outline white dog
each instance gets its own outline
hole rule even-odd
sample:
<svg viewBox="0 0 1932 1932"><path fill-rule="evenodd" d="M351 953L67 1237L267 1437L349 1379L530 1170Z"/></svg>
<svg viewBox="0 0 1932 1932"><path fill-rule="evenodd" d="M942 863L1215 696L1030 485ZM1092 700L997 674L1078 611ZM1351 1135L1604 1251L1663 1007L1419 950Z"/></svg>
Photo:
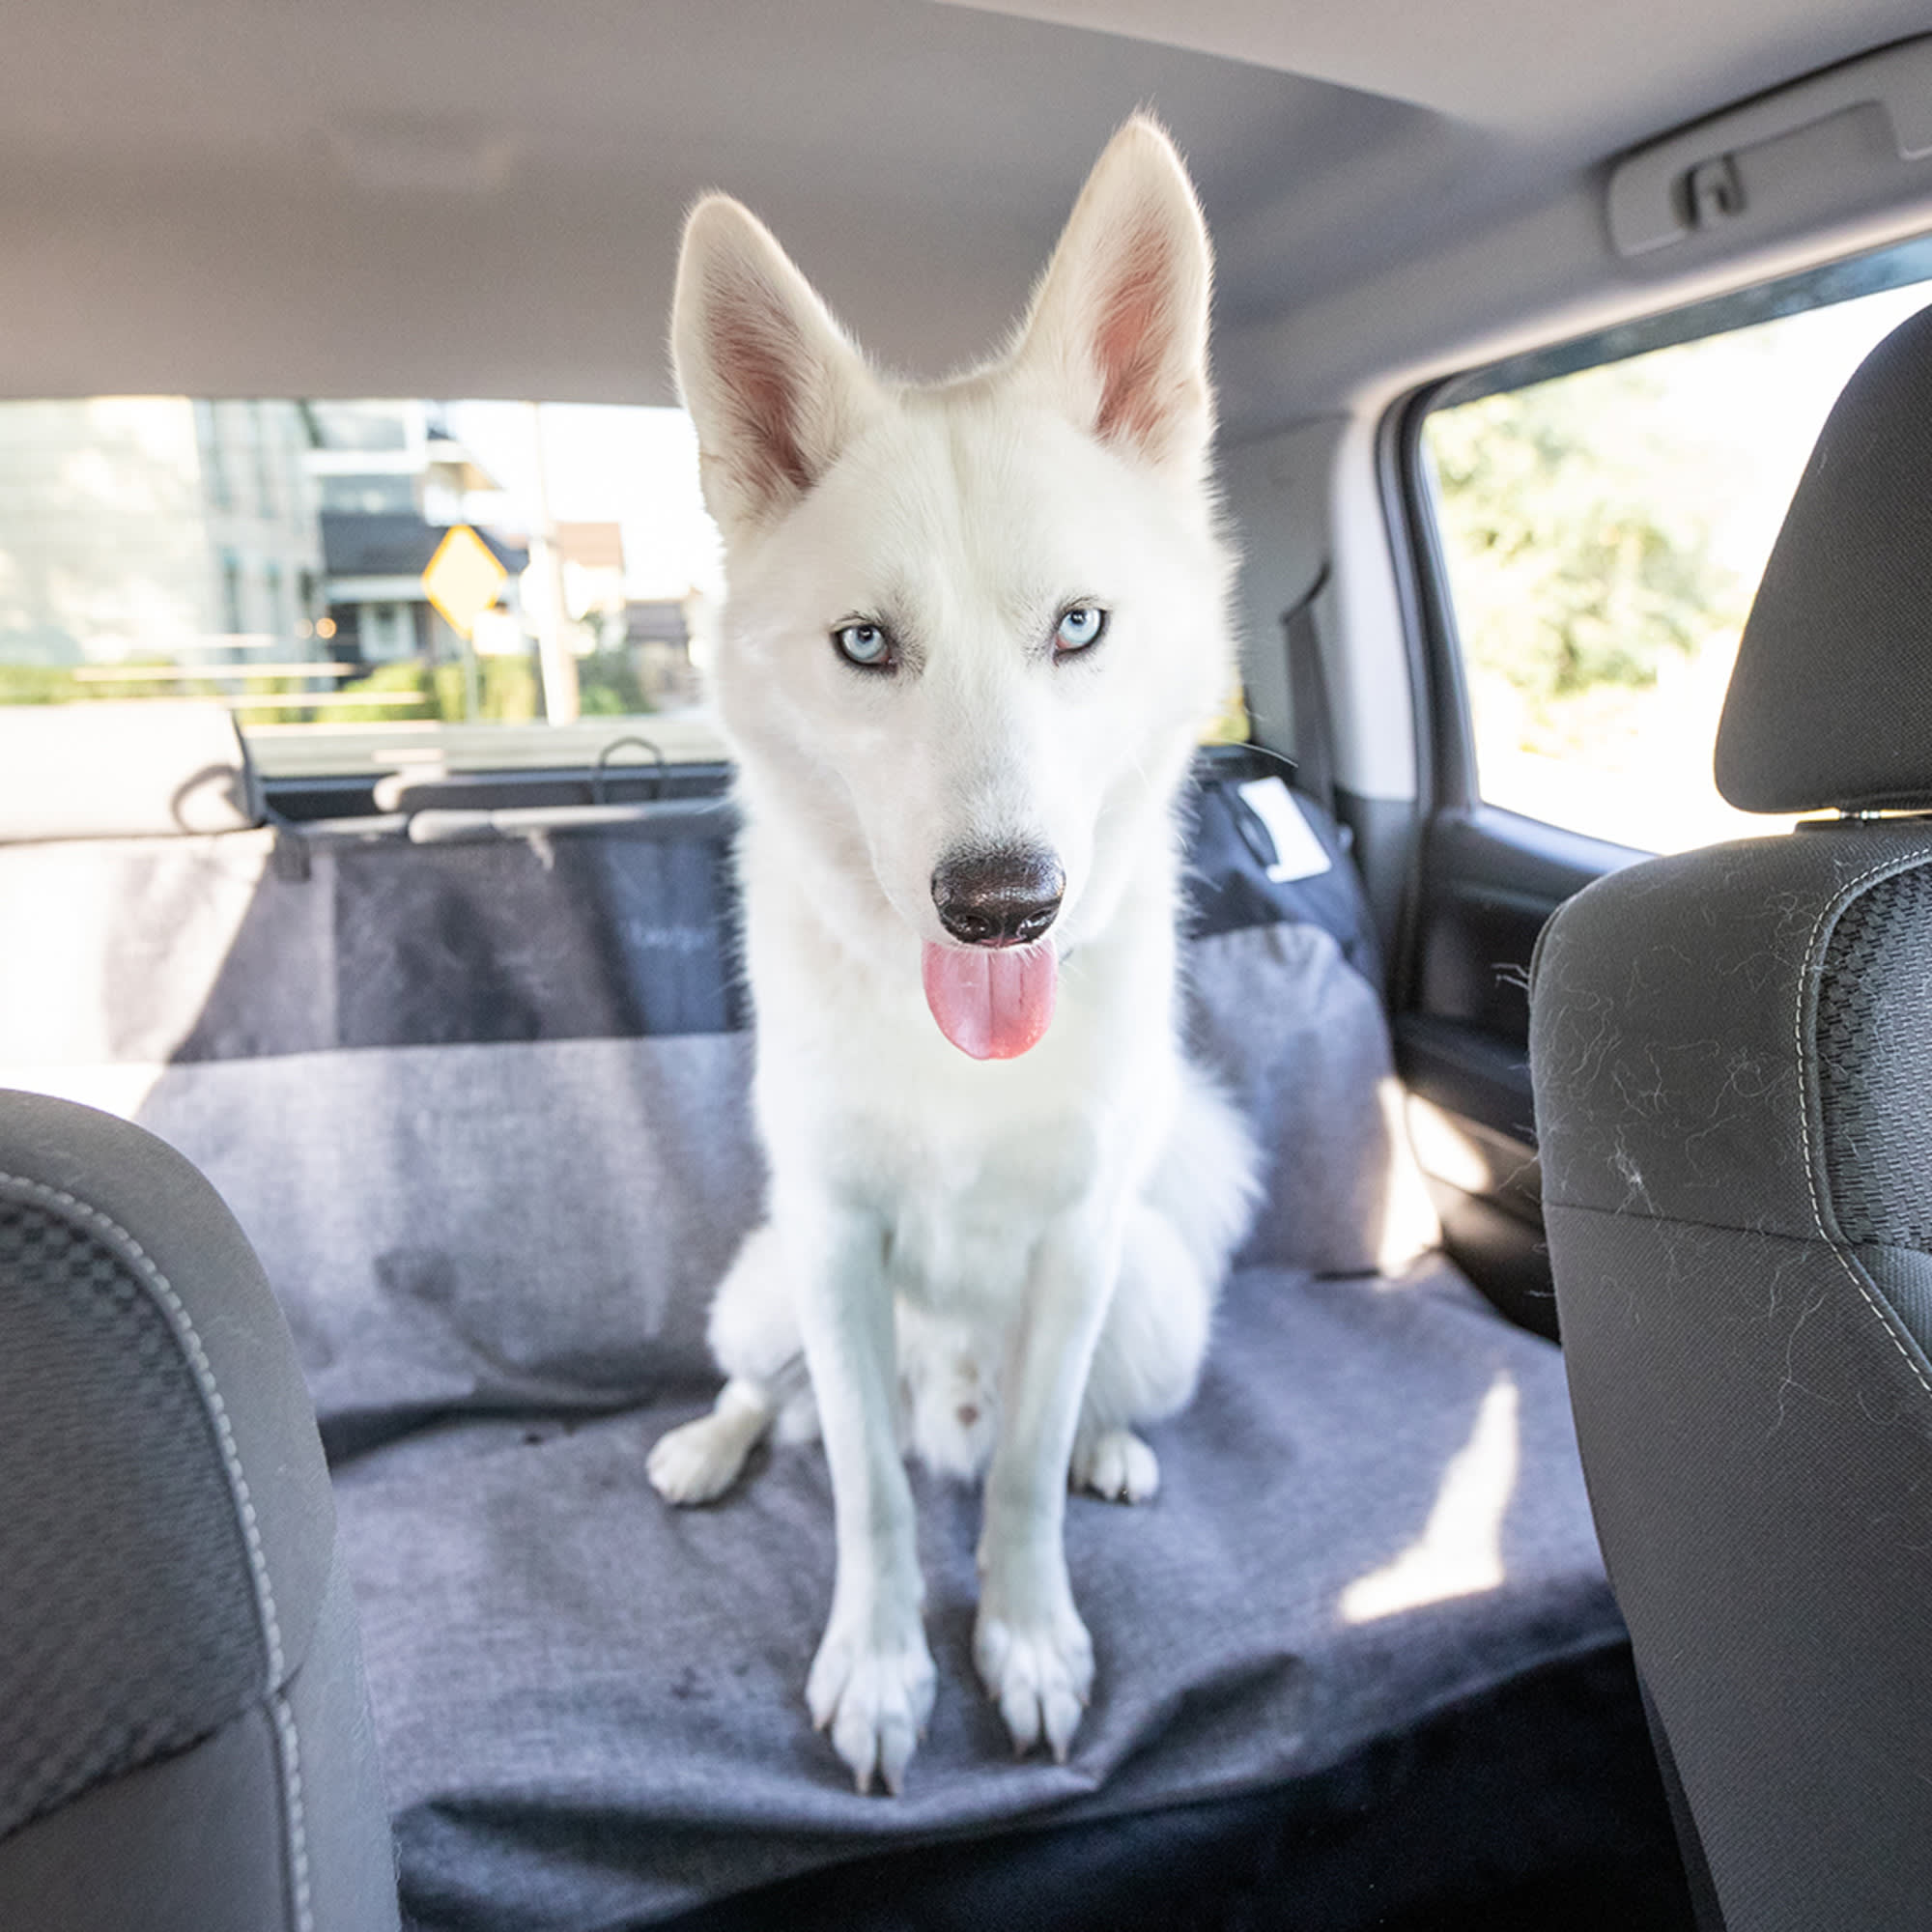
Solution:
<svg viewBox="0 0 1932 1932"><path fill-rule="evenodd" d="M712 1413L663 1437L648 1466L666 1498L695 1504L722 1493L773 1422L789 1437L823 1432L836 1498L837 1582L807 1701L864 1791L875 1773L896 1793L934 1695L904 1445L941 1469L986 1474L976 1662L1020 1750L1043 1740L1064 1760L1093 1683L1093 1649L1070 1592L1061 1534L1067 1480L1130 1502L1154 1492L1158 1464L1132 1426L1178 1410L1194 1391L1219 1278L1251 1209L1255 1155L1243 1125L1177 1044L1177 798L1198 738L1234 678L1225 607L1230 569L1208 482L1209 245L1191 186L1165 134L1137 117L1108 146L1081 196L1012 348L991 365L933 387L905 387L869 367L762 224L728 197L702 200L686 226L672 329L680 384L699 437L706 499L724 537L730 598L713 681L737 759L748 962L757 1019L756 1113L771 1169L770 1222L751 1235L716 1296L709 1334L728 1381Z"/></svg>

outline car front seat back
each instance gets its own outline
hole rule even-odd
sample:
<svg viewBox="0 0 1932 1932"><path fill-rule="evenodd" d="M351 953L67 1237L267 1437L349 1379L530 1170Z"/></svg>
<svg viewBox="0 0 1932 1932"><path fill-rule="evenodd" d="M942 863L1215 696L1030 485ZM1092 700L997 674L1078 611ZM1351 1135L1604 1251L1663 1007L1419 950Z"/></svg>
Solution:
<svg viewBox="0 0 1932 1932"><path fill-rule="evenodd" d="M245 1237L212 1187L185 1159L145 1130L59 1099L0 1092L0 1926L74 1932L393 1932L398 1915L392 1848L327 1472L288 1328Z"/></svg>
<svg viewBox="0 0 1932 1932"><path fill-rule="evenodd" d="M1569 901L1545 932L1532 977L1532 1058L1548 1237L1579 1441L1609 1576L1629 1627L1706 1918L1732 1932L1923 1927L1932 1914L1932 309L1896 329L1858 370L1823 430L1767 568L1741 648L1717 748L1719 787L1750 810L1840 813L1791 833L1638 864Z"/></svg>

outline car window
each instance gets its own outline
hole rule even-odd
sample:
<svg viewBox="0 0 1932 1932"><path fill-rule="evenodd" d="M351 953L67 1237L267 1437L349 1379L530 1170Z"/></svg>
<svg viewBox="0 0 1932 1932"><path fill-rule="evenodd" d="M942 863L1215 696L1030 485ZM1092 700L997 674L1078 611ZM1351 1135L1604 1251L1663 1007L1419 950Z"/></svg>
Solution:
<svg viewBox="0 0 1932 1932"><path fill-rule="evenodd" d="M1790 298L1813 299L1795 311L1513 385L1463 384L1425 418L1422 435L1473 731L1477 781L1483 801L1630 847L1671 852L1788 824L1734 810L1717 793L1711 768L1717 726L1745 617L1784 514L1825 416L1858 362L1897 324L1932 298L1918 280L1833 301L1833 293L1896 272L1930 273L1920 243L1862 278L1835 270Z"/></svg>
<svg viewBox="0 0 1932 1932"><path fill-rule="evenodd" d="M218 700L232 709L267 773L389 766L572 763L610 742L611 720L640 720L667 758L715 757L722 750L701 701L699 680L723 591L718 540L699 499L695 434L680 410L471 401L233 399L136 396L0 403L0 703Z"/></svg>
<svg viewBox="0 0 1932 1932"><path fill-rule="evenodd" d="M626 721L619 759L717 760L726 753L701 694L724 589L721 544L700 497L695 431L682 410L481 401L233 399L136 396L0 403L0 704L214 699L230 707L265 775L579 765L613 749L613 725ZM1250 724L1237 688L1206 740L1244 742Z"/></svg>

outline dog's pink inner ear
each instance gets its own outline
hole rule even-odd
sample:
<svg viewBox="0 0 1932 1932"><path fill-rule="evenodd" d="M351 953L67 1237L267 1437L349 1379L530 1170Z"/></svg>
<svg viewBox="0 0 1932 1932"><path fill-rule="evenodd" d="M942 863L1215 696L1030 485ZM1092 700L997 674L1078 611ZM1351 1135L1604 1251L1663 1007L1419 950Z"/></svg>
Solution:
<svg viewBox="0 0 1932 1932"><path fill-rule="evenodd" d="M777 295L757 276L739 272L724 275L713 287L709 303L712 363L723 387L730 419L730 461L738 470L742 484L756 500L768 503L789 494L803 495L816 479L806 453L802 415L809 351L794 320Z"/></svg>
<svg viewBox="0 0 1932 1932"><path fill-rule="evenodd" d="M1130 440L1151 456L1159 456L1175 385L1167 368L1175 348L1174 271L1170 241L1154 223L1143 222L1135 229L1122 251L1098 312L1094 338L1094 355L1102 387L1094 430L1103 440Z"/></svg>

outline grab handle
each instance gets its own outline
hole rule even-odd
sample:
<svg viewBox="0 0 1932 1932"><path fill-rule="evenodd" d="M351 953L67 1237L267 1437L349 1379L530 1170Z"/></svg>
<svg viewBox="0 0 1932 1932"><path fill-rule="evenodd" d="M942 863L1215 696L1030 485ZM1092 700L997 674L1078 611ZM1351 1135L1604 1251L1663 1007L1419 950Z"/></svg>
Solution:
<svg viewBox="0 0 1932 1932"><path fill-rule="evenodd" d="M1630 258L1668 245L1745 212L1745 193L1735 166L1735 156L1861 106L1877 105L1887 114L1900 161L1916 161L1932 154L1932 36L1925 36L1856 58L1695 124L1627 156L1613 168L1606 190L1610 238L1619 254Z"/></svg>

